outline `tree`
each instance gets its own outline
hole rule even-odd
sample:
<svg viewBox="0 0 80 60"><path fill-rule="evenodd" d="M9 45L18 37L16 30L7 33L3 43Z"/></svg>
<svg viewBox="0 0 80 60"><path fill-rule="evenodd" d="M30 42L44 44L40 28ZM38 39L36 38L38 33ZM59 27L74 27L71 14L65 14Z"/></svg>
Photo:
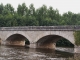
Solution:
<svg viewBox="0 0 80 60"><path fill-rule="evenodd" d="M24 2L21 6L19 3L17 10L18 15L24 16L28 14L28 8L27 8L25 3Z"/></svg>
<svg viewBox="0 0 80 60"><path fill-rule="evenodd" d="M0 27L2 27L6 26L6 23L3 15L0 14Z"/></svg>
<svg viewBox="0 0 80 60"><path fill-rule="evenodd" d="M1 15L4 8L3 4L1 2L0 7L0 13Z"/></svg>
<svg viewBox="0 0 80 60"><path fill-rule="evenodd" d="M11 14L14 15L14 8L10 5L12 4L8 4L6 5L5 6L3 11L3 15Z"/></svg>
<svg viewBox="0 0 80 60"><path fill-rule="evenodd" d="M35 16L35 9L33 4L30 4L29 9L29 16Z"/></svg>
<svg viewBox="0 0 80 60"><path fill-rule="evenodd" d="M72 19L71 21L73 15L75 15L73 13L69 11L69 12L63 14L62 17L62 21L63 23L63 19L65 23L63 24L68 25L73 25L72 21L73 23Z"/></svg>
<svg viewBox="0 0 80 60"><path fill-rule="evenodd" d="M45 18L48 18L47 8L44 4L43 6L36 10L36 17L39 22L39 25L42 26L43 25L43 21L47 19Z"/></svg>
<svg viewBox="0 0 80 60"><path fill-rule="evenodd" d="M39 25L38 22L35 17L31 16L29 16L26 21L26 26L38 26Z"/></svg>

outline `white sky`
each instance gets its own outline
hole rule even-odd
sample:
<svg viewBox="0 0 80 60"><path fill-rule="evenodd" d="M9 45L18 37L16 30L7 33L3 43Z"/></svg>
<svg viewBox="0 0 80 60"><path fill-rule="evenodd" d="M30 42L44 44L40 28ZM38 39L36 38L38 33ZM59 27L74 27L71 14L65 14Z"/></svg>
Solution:
<svg viewBox="0 0 80 60"><path fill-rule="evenodd" d="M48 7L51 6L55 9L58 9L61 15L62 14L65 12L72 11L70 12L76 13L80 13L80 0L0 0L0 3L4 3L2 4L4 5L8 3L9 3L16 9L18 5L19 4L26 3L26 4L28 8L30 4L33 3L35 8L39 8L40 7L44 4Z"/></svg>

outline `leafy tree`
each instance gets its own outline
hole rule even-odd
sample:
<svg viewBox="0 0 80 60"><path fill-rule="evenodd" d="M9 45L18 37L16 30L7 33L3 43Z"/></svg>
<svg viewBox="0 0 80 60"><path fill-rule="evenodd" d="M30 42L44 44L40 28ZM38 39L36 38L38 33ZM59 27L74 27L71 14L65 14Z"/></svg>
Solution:
<svg viewBox="0 0 80 60"><path fill-rule="evenodd" d="M10 14L14 15L14 8L10 5L12 4L8 4L4 6L3 14L5 15Z"/></svg>
<svg viewBox="0 0 80 60"><path fill-rule="evenodd" d="M3 15L0 15L0 27L4 27L6 23Z"/></svg>
<svg viewBox="0 0 80 60"><path fill-rule="evenodd" d="M36 10L37 20L39 21L39 25L42 26L43 25L43 21L46 20L47 16L48 17L47 13L48 15L47 10L47 8L44 4L43 6Z"/></svg>
<svg viewBox="0 0 80 60"><path fill-rule="evenodd" d="M2 3L0 5L0 14L2 14L4 7Z"/></svg>
<svg viewBox="0 0 80 60"><path fill-rule="evenodd" d="M38 26L38 22L35 17L29 16L26 21L26 26Z"/></svg>
<svg viewBox="0 0 80 60"><path fill-rule="evenodd" d="M30 4L29 9L29 16L35 16L35 9L33 4Z"/></svg>
<svg viewBox="0 0 80 60"><path fill-rule="evenodd" d="M17 10L17 13L22 16L25 16L28 12L28 8L27 8L25 3L24 2L21 6L19 3Z"/></svg>

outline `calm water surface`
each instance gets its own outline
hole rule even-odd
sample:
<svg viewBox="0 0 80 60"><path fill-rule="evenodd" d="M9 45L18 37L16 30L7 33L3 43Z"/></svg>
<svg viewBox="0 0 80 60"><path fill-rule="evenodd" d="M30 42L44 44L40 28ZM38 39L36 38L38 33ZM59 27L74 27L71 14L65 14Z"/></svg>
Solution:
<svg viewBox="0 0 80 60"><path fill-rule="evenodd" d="M74 55L72 51L74 49L70 48L55 48L58 50L44 49L34 49L23 47L7 46L0 46L0 60L65 60L65 58L74 57ZM67 51L70 51L72 53L68 53ZM67 52L64 52L62 51L66 51ZM59 50L60 50L60 51L59 52Z"/></svg>

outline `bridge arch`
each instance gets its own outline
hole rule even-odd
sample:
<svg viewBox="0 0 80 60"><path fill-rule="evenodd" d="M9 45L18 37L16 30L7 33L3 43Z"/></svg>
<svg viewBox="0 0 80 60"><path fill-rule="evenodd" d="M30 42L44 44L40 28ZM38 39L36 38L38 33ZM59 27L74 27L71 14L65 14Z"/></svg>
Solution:
<svg viewBox="0 0 80 60"><path fill-rule="evenodd" d="M6 45L14 45L21 46L25 46L25 44L28 45L30 44L30 41L26 38L27 37L22 34L17 33L15 34L11 34L7 36L6 41ZM26 42L27 42L27 43L26 44Z"/></svg>
<svg viewBox="0 0 80 60"><path fill-rule="evenodd" d="M74 37L73 32L69 31L71 32L67 31L50 31L49 33L49 30L46 34L46 32L41 33L37 38L36 41L37 45L39 45L38 42L42 42L46 41L48 38L48 36L51 40L51 41L55 41L61 38L65 38L66 39L74 45L75 45ZM47 44L52 46L54 45L49 44ZM55 47L55 42L52 44L54 44ZM51 43L53 42L47 41ZM56 36L57 38L58 39L55 38ZM51 39L51 38L52 38L53 39ZM54 40L54 39L55 39L56 40ZM42 41L40 41L40 40L41 40Z"/></svg>
<svg viewBox="0 0 80 60"><path fill-rule="evenodd" d="M45 32L46 31L43 32L36 37L35 42L36 42L43 37L50 35L53 35L60 36L68 40L73 44L75 45L75 43L73 31L51 31Z"/></svg>
<svg viewBox="0 0 80 60"><path fill-rule="evenodd" d="M47 35L45 36L44 36L41 38L36 42L37 44L37 48L50 48L51 49L56 47L56 42L59 40L64 38L65 40L66 38L63 37L58 35ZM73 46L74 44L68 40L71 44L72 43Z"/></svg>

